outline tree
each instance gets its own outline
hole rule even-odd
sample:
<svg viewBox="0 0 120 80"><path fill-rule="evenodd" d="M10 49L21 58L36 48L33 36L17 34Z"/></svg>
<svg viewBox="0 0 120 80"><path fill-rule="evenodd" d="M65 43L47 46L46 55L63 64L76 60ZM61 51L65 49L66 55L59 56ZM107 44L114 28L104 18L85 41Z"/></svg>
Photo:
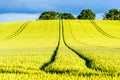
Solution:
<svg viewBox="0 0 120 80"><path fill-rule="evenodd" d="M63 19L75 19L75 17L70 13L63 13L61 17Z"/></svg>
<svg viewBox="0 0 120 80"><path fill-rule="evenodd" d="M54 11L47 11L49 12L44 12L40 15L39 19L44 20L50 20L58 18L57 17L57 13Z"/></svg>
<svg viewBox="0 0 120 80"><path fill-rule="evenodd" d="M52 11L47 11L49 12L44 12L40 15L39 19L42 20L46 20L59 19L75 19L75 17L70 13L64 13Z"/></svg>
<svg viewBox="0 0 120 80"><path fill-rule="evenodd" d="M62 19L62 13L61 12L57 12L57 17L56 15L57 19Z"/></svg>
<svg viewBox="0 0 120 80"><path fill-rule="evenodd" d="M88 20L86 19L90 20L94 20L96 16L94 12L90 9L85 9L81 11L80 15L78 15L77 19L83 19Z"/></svg>
<svg viewBox="0 0 120 80"><path fill-rule="evenodd" d="M103 15L103 20L120 20L120 11L117 9L113 9L115 8L111 9Z"/></svg>

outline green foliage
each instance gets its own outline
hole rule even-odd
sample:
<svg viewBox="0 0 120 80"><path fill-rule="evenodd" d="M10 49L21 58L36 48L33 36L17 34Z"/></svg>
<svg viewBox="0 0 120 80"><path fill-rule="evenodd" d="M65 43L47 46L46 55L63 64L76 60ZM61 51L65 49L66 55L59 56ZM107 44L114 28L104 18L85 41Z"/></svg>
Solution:
<svg viewBox="0 0 120 80"><path fill-rule="evenodd" d="M63 13L62 15L62 19L75 19L75 17L70 13Z"/></svg>
<svg viewBox="0 0 120 80"><path fill-rule="evenodd" d="M42 20L52 20L55 19L53 20L60 19L75 19L75 17L70 13L64 13L52 11L47 11L49 12L44 12L40 15L39 19Z"/></svg>
<svg viewBox="0 0 120 80"><path fill-rule="evenodd" d="M39 19L43 20L47 20L58 19L59 17L58 18L59 14L58 14L54 11L47 11L49 12L44 12L40 15Z"/></svg>
<svg viewBox="0 0 120 80"><path fill-rule="evenodd" d="M113 9L115 8L111 9L103 15L103 19L106 20L120 20L120 11L117 9Z"/></svg>
<svg viewBox="0 0 120 80"><path fill-rule="evenodd" d="M62 19L62 13L61 12L57 12L57 19Z"/></svg>
<svg viewBox="0 0 120 80"><path fill-rule="evenodd" d="M96 16L94 12L90 9L85 9L81 11L80 15L78 15L77 19L92 20L94 20Z"/></svg>

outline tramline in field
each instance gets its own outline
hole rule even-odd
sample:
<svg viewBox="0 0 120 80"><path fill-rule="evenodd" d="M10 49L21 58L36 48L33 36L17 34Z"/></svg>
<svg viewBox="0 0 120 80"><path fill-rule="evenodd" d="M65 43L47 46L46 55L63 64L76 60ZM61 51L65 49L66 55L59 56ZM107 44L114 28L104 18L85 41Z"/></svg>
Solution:
<svg viewBox="0 0 120 80"><path fill-rule="evenodd" d="M9 79L13 80L18 79L16 80L21 80L21 79L25 80L36 79L34 80L42 79L47 80L45 79L53 80L60 79L79 80L84 79L82 80L95 79L102 79L106 80L110 79L111 80L115 79L119 80L120 78L120 59L119 61L120 53L120 39L119 34L120 26L119 28L120 23L112 21L101 21L93 20L95 21L85 20L37 20L35 21L18 22L6 23L1 23L0 26L0 80L9 80Z"/></svg>

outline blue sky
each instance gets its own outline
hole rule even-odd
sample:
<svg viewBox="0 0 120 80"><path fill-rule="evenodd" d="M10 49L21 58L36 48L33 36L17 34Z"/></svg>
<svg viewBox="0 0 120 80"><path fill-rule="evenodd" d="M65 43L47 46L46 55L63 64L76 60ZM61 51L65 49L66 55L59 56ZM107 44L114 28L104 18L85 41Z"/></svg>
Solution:
<svg viewBox="0 0 120 80"><path fill-rule="evenodd" d="M65 12L69 12L73 14L75 16L77 16L81 11L81 10L85 9L89 9L88 8L93 10L93 12L95 12L97 16L96 19L102 19L102 17L103 13L107 12L109 9L114 8L120 9L120 0L0 0L0 22L9 21L13 21L26 20L30 20L38 18L39 14L45 11L52 11L50 10L54 11Z"/></svg>

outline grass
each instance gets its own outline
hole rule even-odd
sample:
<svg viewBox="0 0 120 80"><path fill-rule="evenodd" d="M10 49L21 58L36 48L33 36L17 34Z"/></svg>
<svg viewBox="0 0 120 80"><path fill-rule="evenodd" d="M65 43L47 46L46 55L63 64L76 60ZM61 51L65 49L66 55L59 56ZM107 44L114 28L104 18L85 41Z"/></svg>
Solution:
<svg viewBox="0 0 120 80"><path fill-rule="evenodd" d="M106 80L119 80L120 78L120 59L119 61L120 53L120 41L119 32L120 28L119 25L119 21L100 21L94 20L96 21L82 20L39 20L35 21L18 22L6 23L1 23L0 26L0 80L40 80L82 80L99 80L97 79Z"/></svg>

